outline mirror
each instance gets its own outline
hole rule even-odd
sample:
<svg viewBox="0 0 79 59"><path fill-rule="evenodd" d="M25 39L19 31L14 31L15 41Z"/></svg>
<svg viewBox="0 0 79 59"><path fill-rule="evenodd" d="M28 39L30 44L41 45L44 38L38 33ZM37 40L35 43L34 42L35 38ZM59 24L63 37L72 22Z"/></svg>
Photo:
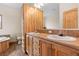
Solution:
<svg viewBox="0 0 79 59"><path fill-rule="evenodd" d="M0 29L2 29L2 16L0 14Z"/></svg>
<svg viewBox="0 0 79 59"><path fill-rule="evenodd" d="M79 8L79 4L76 3L61 3L59 4L59 3L47 3L47 4L44 4L44 6L41 7L42 10L43 10L43 13L44 13L44 25L46 27L46 29L78 29L79 28L79 25L78 25L78 8ZM77 11L72 11L72 12L66 13L66 12L70 11L76 8L77 9ZM65 25L67 25L68 27L64 27ZM73 20L76 19L76 21ZM71 20L69 23L69 20ZM71 17L70 15L72 15ZM71 21L73 21L73 23ZM70 25L70 27L68 25ZM64 19L66 19L64 20ZM70 19L68 20L68 19ZM67 20L68 20L68 21ZM66 23L66 24L65 23ZM67 23L68 23L68 24Z"/></svg>

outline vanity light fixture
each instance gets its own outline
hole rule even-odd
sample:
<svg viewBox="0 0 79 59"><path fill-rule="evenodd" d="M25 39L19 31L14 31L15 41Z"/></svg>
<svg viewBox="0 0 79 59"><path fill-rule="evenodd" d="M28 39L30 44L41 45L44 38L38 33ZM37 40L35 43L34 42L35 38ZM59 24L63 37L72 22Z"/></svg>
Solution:
<svg viewBox="0 0 79 59"><path fill-rule="evenodd" d="M42 8L40 7L44 6L44 3L36 3L33 5L37 8Z"/></svg>

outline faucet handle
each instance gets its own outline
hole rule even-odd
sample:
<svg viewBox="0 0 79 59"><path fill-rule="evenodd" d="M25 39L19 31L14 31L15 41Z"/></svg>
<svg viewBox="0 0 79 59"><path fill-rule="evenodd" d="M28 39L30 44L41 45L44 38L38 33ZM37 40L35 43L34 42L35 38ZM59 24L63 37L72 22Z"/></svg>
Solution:
<svg viewBox="0 0 79 59"><path fill-rule="evenodd" d="M59 34L59 36L65 36L63 34Z"/></svg>

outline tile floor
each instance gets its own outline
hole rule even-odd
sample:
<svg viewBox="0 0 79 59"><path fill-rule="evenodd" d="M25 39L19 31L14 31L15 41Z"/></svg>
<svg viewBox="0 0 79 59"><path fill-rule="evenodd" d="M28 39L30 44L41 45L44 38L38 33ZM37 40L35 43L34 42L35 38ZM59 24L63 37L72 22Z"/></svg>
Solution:
<svg viewBox="0 0 79 59"><path fill-rule="evenodd" d="M16 44L12 44L14 45L11 45L9 49L4 53L0 56L27 56L23 51L21 45Z"/></svg>

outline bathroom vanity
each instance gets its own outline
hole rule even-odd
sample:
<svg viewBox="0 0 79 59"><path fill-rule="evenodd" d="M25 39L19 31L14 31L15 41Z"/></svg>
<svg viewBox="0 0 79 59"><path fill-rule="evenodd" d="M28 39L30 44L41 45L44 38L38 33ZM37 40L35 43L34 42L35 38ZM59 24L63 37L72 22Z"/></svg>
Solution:
<svg viewBox="0 0 79 59"><path fill-rule="evenodd" d="M3 41L5 42L0 42L0 53L2 53L6 51L9 47L9 41Z"/></svg>
<svg viewBox="0 0 79 59"><path fill-rule="evenodd" d="M2 37L2 41L0 37L0 54L1 56L3 52L4 54L5 50L6 52L9 47L9 38L5 37ZM5 38L5 39L4 40L4 38Z"/></svg>
<svg viewBox="0 0 79 59"><path fill-rule="evenodd" d="M25 47L27 47L26 51L28 48L28 55L37 56L78 56L79 54L79 38L76 38L76 40L72 41L56 40L53 40L47 37L49 34L42 33L36 34L38 33L30 33L29 35L28 33L26 37L29 38L25 40L28 40L28 45Z"/></svg>

